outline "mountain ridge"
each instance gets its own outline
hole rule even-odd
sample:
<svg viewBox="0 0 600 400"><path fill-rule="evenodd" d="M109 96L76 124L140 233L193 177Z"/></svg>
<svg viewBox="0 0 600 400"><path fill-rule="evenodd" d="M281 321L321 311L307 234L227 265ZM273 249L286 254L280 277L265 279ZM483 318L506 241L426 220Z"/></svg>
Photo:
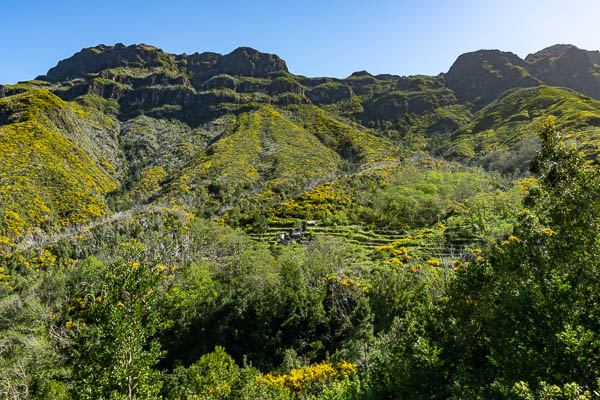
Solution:
<svg viewBox="0 0 600 400"><path fill-rule="evenodd" d="M379 74L358 71L345 78L307 77L290 73L286 62L278 56L242 46L225 55L210 52L175 55L146 44L126 46L120 43L113 46L100 45L86 48L66 59L36 79L14 85L0 85L0 132L15 132L24 114L63 141L89 161L90 169L81 169L77 162L44 141L47 148L37 149L34 142L20 145L49 158L21 165L38 173L35 177L47 210L59 210L54 184L44 185L53 173L36 165L58 161L74 172L73 191L84 193L94 211L75 219L61 212L49 212L43 229L53 229L66 221L80 221L140 204L169 202L236 225L248 215L265 212L322 185L351 176L380 181L401 171L413 157L440 157L507 172L507 162L517 162L514 170L522 171L538 145L529 139L531 128L543 118L554 116L561 128L584 130L572 139L584 144L591 158L596 152L600 110L595 100L600 99L600 68L596 64L598 54L569 45L555 45L522 58L512 53L495 50L481 50L460 55L447 72L436 76ZM16 238L28 229L15 230L16 221L6 222L2 232ZM38 227L35 214L19 216L20 226ZM4 168L1 186L6 189L14 171ZM9 207L18 211L31 199L25 196ZM505 140L508 128L519 131L518 140ZM91 175L102 177L111 183L96 184ZM584 113L580 119L573 117L576 110ZM548 104L549 110L540 110L539 104ZM518 162L509 153L521 154ZM546 88L562 86L570 90Z"/></svg>

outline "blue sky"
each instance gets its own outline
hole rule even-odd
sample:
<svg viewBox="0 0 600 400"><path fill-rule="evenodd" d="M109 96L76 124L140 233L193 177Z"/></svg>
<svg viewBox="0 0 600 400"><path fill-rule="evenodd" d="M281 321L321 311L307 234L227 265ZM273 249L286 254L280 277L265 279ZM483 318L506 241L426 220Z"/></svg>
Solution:
<svg viewBox="0 0 600 400"><path fill-rule="evenodd" d="M285 59L291 72L308 76L324 76L345 77L355 71L365 69L372 73L388 73L407 75L420 73L433 75L447 71L459 54L481 48L511 51L523 57L529 53L556 43L571 43L590 50L600 49L600 31L597 20L600 13L600 0L504 0L424 0L418 1L358 0L200 1L54 0L0 0L0 55L0 83L11 83L34 78L81 49L101 43L148 43L172 53L212 51L227 53L240 46L249 46L265 52L275 53Z"/></svg>

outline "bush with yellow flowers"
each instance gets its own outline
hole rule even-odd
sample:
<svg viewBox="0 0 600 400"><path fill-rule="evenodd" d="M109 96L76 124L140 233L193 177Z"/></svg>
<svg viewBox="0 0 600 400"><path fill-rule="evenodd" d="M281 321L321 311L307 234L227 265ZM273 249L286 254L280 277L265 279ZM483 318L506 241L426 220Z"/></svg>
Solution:
<svg viewBox="0 0 600 400"><path fill-rule="evenodd" d="M355 371L357 365L345 362L335 365L323 362L322 363L301 368L293 369L287 374L270 373L257 378L257 382L262 385L268 386L279 386L284 388L289 392L297 394L303 394L320 389L342 378Z"/></svg>

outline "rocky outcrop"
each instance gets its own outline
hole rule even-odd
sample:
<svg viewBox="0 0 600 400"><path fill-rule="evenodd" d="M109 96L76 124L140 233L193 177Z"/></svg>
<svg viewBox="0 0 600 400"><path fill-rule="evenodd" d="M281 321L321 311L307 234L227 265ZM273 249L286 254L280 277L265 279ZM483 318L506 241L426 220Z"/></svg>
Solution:
<svg viewBox="0 0 600 400"><path fill-rule="evenodd" d="M113 99L118 100L125 96L127 92L131 91L131 88L113 81L95 79L88 82L84 82L60 88L53 90L53 93L66 101L71 101L80 96L88 94L102 97L108 99Z"/></svg>
<svg viewBox="0 0 600 400"><path fill-rule="evenodd" d="M584 73L594 67L589 55L585 50L581 50L574 46L558 45L527 57L530 71L541 80L551 84L568 78L572 78L579 74Z"/></svg>
<svg viewBox="0 0 600 400"><path fill-rule="evenodd" d="M234 90L236 89L236 80L232 76L224 74L220 74L212 77L206 81L203 85L204 88L210 90L210 89L223 88Z"/></svg>
<svg viewBox="0 0 600 400"><path fill-rule="evenodd" d="M190 104L192 99L196 93L192 88L181 86L171 86L167 87L143 87L127 93L127 95L120 100L121 104L129 108L147 109L148 108L159 107L165 105L175 105L186 106Z"/></svg>
<svg viewBox="0 0 600 400"><path fill-rule="evenodd" d="M368 119L394 121L405 114L421 114L432 111L436 108L450 105L456 103L456 98L451 90L445 89L420 92L403 92L399 91L377 96L365 103L365 115Z"/></svg>
<svg viewBox="0 0 600 400"><path fill-rule="evenodd" d="M269 94L274 95L288 93L297 94L303 96L305 91L304 87L292 78L288 77L281 77L272 81L269 87Z"/></svg>
<svg viewBox="0 0 600 400"><path fill-rule="evenodd" d="M135 88L135 87L158 86L172 86L179 85L191 87L190 81L186 76L177 74L172 74L164 72L155 73L142 77L132 77L124 80L121 76L107 77L109 79L115 80L116 82L128 84Z"/></svg>
<svg viewBox="0 0 600 400"><path fill-rule="evenodd" d="M239 93L269 93L269 81L265 79L242 79L238 78L236 86L236 91Z"/></svg>
<svg viewBox="0 0 600 400"><path fill-rule="evenodd" d="M544 49L532 54L530 54L525 58L525 62L535 65L541 62L548 62L552 63L564 55L569 51L576 50L585 53L593 64L600 65L600 51L595 51L583 50L569 44L557 44Z"/></svg>
<svg viewBox="0 0 600 400"><path fill-rule="evenodd" d="M354 93L361 95L368 94L372 92L372 87L378 85L378 80L372 75L365 71L354 72L349 78L344 79L344 83L350 86Z"/></svg>
<svg viewBox="0 0 600 400"><path fill-rule="evenodd" d="M480 108L492 101L508 90L517 87L529 87L541 84L539 80L530 75L527 69L527 63L511 52L503 52L496 50L482 50L461 55L452 66L445 76L445 85L454 91L461 102L472 102L476 108Z"/></svg>
<svg viewBox="0 0 600 400"><path fill-rule="evenodd" d="M369 72L365 70L360 70L362 71L357 71L352 73L349 78L356 77L363 77L365 76L372 77L373 75L369 73Z"/></svg>
<svg viewBox="0 0 600 400"><path fill-rule="evenodd" d="M215 67L223 57L222 55L217 53L211 52L205 52L201 53L194 53L190 55L185 55L178 56L178 59L185 61L185 68L188 74L193 75L201 75L204 73L215 69Z"/></svg>
<svg viewBox="0 0 600 400"><path fill-rule="evenodd" d="M77 78L85 77L89 74L95 74L108 69L120 67L131 68L166 68L177 69L177 64L174 56L166 53L154 47L143 44L128 46L119 43L114 46L99 45L94 47L84 49L67 59L60 61L56 67L52 68L48 71L47 75L40 78L54 82L61 81L66 81Z"/></svg>
<svg viewBox="0 0 600 400"><path fill-rule="evenodd" d="M594 66L587 52L572 46L564 52L560 57L556 59L554 63L557 73L564 75L573 77L579 74L586 72Z"/></svg>
<svg viewBox="0 0 600 400"><path fill-rule="evenodd" d="M284 93L286 94L279 95L275 97L273 103L280 106L296 105L305 104L310 104L310 100L303 96L298 94L288 93Z"/></svg>
<svg viewBox="0 0 600 400"><path fill-rule="evenodd" d="M350 99L353 94L352 89L347 85L339 83L329 82L320 85L309 91L307 95L312 102L316 104L329 104Z"/></svg>
<svg viewBox="0 0 600 400"><path fill-rule="evenodd" d="M415 76L405 77L399 77L397 80L397 90L408 91L420 91L434 89L440 89L444 87L444 80L442 76L433 77L420 75Z"/></svg>
<svg viewBox="0 0 600 400"><path fill-rule="evenodd" d="M266 76L270 73L278 71L288 71L285 61L273 54L262 53L249 47L241 47L222 57L216 67L219 72L224 74L255 77L262 77Z"/></svg>
<svg viewBox="0 0 600 400"><path fill-rule="evenodd" d="M401 79L402 77L398 75L388 74L379 74L374 77L379 80L390 81L396 81Z"/></svg>
<svg viewBox="0 0 600 400"><path fill-rule="evenodd" d="M531 55L526 58L528 62L530 72L539 79L548 85L567 87L581 92L597 99L600 99L600 67L596 65L597 52L591 52L583 50L571 45L556 45Z"/></svg>
<svg viewBox="0 0 600 400"><path fill-rule="evenodd" d="M575 46L567 44L557 44L541 50L535 53L527 55L524 61L530 64L535 64L543 60L553 60L561 56L568 49Z"/></svg>

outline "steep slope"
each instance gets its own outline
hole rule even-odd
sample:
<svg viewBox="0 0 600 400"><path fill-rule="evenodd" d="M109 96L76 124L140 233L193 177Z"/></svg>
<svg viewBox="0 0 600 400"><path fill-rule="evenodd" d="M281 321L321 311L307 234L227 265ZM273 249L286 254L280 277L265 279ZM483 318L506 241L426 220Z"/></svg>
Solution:
<svg viewBox="0 0 600 400"><path fill-rule="evenodd" d="M104 200L106 194L117 187L118 174L113 163L118 157L105 158L104 150L111 149L116 153L111 121L100 118L90 110L61 100L46 90L32 90L23 93L0 99L0 113L2 117L0 128L0 207L0 236L7 240L12 240L35 227L46 229L85 222L106 212ZM104 124L104 128L100 128L99 124Z"/></svg>
<svg viewBox="0 0 600 400"><path fill-rule="evenodd" d="M364 128L356 124L352 126L341 122L333 118L321 109L314 106L290 106L284 109L289 118L317 137L323 144L336 151L342 159L357 166L384 160L389 157L396 157L400 155L399 150L389 142L370 133L365 132Z"/></svg>
<svg viewBox="0 0 600 400"><path fill-rule="evenodd" d="M573 137L592 157L597 144L598 102L571 90L548 87L543 84L567 87L600 99L598 52L585 51L570 45L556 45L522 59L512 53L486 49L460 56L446 75L424 76L373 75L361 70L344 79L304 77L290 73L284 59L243 46L228 54L204 53L174 55L145 44L127 46L119 44L83 49L33 81L0 87L0 129L6 150L2 167L2 208L18 214L4 218L2 235L14 238L36 227L48 230L58 226L84 222L111 210L123 210L140 204L170 202L218 219L224 216L235 223L251 211L276 209L292 197L352 177L378 182L402 171L406 158L428 159L433 154L508 172L523 171L538 145L531 136L544 117L554 116L561 127L576 131ZM14 189L14 183L26 175L28 180ZM73 201L60 200L62 191Z"/></svg>
<svg viewBox="0 0 600 400"><path fill-rule="evenodd" d="M537 148L535 136L543 120L549 117L555 118L557 125L563 130L574 133L573 137L593 155L600 143L600 102L568 89L541 86L533 88L511 90L499 99L477 113L473 121L451 135L445 155L454 159L483 162L496 169L523 169L525 163L529 161Z"/></svg>
<svg viewBox="0 0 600 400"><path fill-rule="evenodd" d="M464 54L459 57L444 77L447 87L455 91L456 95L461 102L472 102L476 108L480 108L488 104L509 89L520 87L530 87L542 84L567 87L581 92L600 100L600 70L598 66L600 58L600 53L580 49L572 45L555 45L528 56L523 60L513 53L496 50L482 50Z"/></svg>
<svg viewBox="0 0 600 400"><path fill-rule="evenodd" d="M473 103L476 108L480 108L499 96L507 90L517 87L529 87L541 84L539 80L530 75L527 69L527 64L515 54L496 50L483 50L461 55L452 66L445 76L446 86L455 91L457 96L462 102L467 101Z"/></svg>
<svg viewBox="0 0 600 400"><path fill-rule="evenodd" d="M346 162L360 168L388 157L395 158L401 154L391 143L348 126L327 116L323 111L313 107L292 107L278 111L270 106L261 106L256 110L238 115L233 122L206 150L203 154L193 160L170 182L161 198L181 200L181 193L187 193L194 203L205 209L205 213L227 211L233 206L239 209L254 209L279 202L319 184L336 178Z"/></svg>
<svg viewBox="0 0 600 400"><path fill-rule="evenodd" d="M599 63L600 57L600 53L583 50L571 45L557 45L528 56L525 60L530 64L529 69L531 73L549 85L567 87L581 92L596 99L600 99L600 68Z"/></svg>

